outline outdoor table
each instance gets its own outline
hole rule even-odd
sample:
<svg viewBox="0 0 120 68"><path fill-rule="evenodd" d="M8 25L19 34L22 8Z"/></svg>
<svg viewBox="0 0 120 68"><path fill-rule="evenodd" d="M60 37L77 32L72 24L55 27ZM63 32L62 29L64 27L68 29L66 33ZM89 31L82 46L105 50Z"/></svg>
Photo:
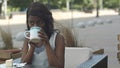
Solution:
<svg viewBox="0 0 120 68"><path fill-rule="evenodd" d="M21 68L57 68L59 67L55 67L47 66L49 67L38 65L28 65L30 64L26 65L23 67Z"/></svg>
<svg viewBox="0 0 120 68"><path fill-rule="evenodd" d="M0 64L0 68L58 68L58 67L47 66L37 65L26 64L25 66L17 67L18 66L6 67L6 65L4 64Z"/></svg>
<svg viewBox="0 0 120 68"><path fill-rule="evenodd" d="M24 66L18 67L14 65L15 63L20 64L20 62L21 58L16 58L18 59L13 60L13 66L11 67L6 67L5 63L1 64L0 63L0 68L60 68L58 67L46 66L41 65L37 65L27 64Z"/></svg>
<svg viewBox="0 0 120 68"><path fill-rule="evenodd" d="M96 54L98 55L93 54L93 55L90 59L83 63L78 66L77 68L107 68L108 66L107 62L108 64L108 56L103 54ZM26 64L26 65L21 68L59 68L57 67L48 67L37 65ZM15 60L14 59L13 63L18 62L16 63L20 63L20 58ZM0 63L0 65L1 65L1 64Z"/></svg>

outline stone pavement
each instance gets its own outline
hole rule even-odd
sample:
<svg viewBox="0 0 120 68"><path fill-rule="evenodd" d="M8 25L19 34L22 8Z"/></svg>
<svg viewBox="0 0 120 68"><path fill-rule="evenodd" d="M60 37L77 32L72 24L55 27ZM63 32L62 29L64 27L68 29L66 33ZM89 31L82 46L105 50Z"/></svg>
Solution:
<svg viewBox="0 0 120 68"><path fill-rule="evenodd" d="M75 30L75 31L79 44L83 44L81 45L85 46L95 49L100 48L104 48L105 50L105 54L109 55L108 56L108 68L120 68L120 65L117 59L117 42L118 44L117 38L117 34L120 34L120 16L118 16L118 13L117 13L112 10L106 11L108 10L103 10L105 11L100 11L101 13L100 12L100 16L99 18L95 18L95 10L92 14L88 13L87 14L82 12L74 11L75 12L70 12L52 11L53 13L53 17L54 15L55 21L56 21L60 23L66 25L64 26L72 25L76 24L80 22L85 22L85 23L92 20L98 19L103 21L105 23L101 24L97 24L94 26L87 27L83 28L76 27ZM0 25L5 29L7 28L8 22L9 22L11 33L12 31L13 38L15 38L15 37L18 32L22 32L26 29L25 20L26 19L25 15L14 15L13 19L9 20L0 20ZM14 42L14 46L19 48L22 47L22 43L24 42L20 41L13 40ZM112 23L106 23L106 20L108 19L112 20ZM104 16L105 15L107 16Z"/></svg>
<svg viewBox="0 0 120 68"><path fill-rule="evenodd" d="M79 29L80 35L79 34L79 39L83 40L81 41L84 45L94 49L98 48L102 48L105 49L105 54L109 55L108 56L108 66L109 64L108 68L119 68L120 66L120 65L117 59L117 51L118 53L117 46L118 42L117 39L117 35L120 34L120 30L119 32L120 26L120 16L107 16L104 18L103 19L107 18L105 19L109 18L107 19L112 19L112 23L111 24L107 24L105 23L100 25L96 25L93 27L88 27L83 29Z"/></svg>

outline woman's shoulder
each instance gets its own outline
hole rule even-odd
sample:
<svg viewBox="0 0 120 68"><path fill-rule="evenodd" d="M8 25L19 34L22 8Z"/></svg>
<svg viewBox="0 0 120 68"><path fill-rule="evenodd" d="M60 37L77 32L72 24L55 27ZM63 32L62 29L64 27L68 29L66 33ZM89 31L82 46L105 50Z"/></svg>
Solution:
<svg viewBox="0 0 120 68"><path fill-rule="evenodd" d="M63 42L64 38L63 35L59 33L57 33L56 38L56 40L60 41L61 39Z"/></svg>
<svg viewBox="0 0 120 68"><path fill-rule="evenodd" d="M60 33L60 30L58 29L54 29L54 31L52 32L56 33Z"/></svg>
<svg viewBox="0 0 120 68"><path fill-rule="evenodd" d="M53 32L57 35L55 36L59 38L64 38L62 34L61 35L60 30L57 29Z"/></svg>
<svg viewBox="0 0 120 68"><path fill-rule="evenodd" d="M65 45L65 41L64 37L61 33L57 33L56 38L56 47L61 48L59 47L64 47Z"/></svg>

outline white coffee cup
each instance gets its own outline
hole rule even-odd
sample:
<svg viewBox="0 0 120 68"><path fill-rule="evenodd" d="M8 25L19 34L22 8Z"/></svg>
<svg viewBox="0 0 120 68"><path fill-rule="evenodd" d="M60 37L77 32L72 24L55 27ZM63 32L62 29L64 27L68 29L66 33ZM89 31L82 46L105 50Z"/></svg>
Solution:
<svg viewBox="0 0 120 68"><path fill-rule="evenodd" d="M29 39L30 39L31 42L38 43L40 39L39 35L38 37L38 32L42 29L39 27L31 27L29 31L25 31L24 34L25 37ZM28 35L29 33L30 35L29 36L31 37L28 37Z"/></svg>
<svg viewBox="0 0 120 68"><path fill-rule="evenodd" d="M13 64L13 59L9 59L5 61L6 67L7 68L12 68Z"/></svg>

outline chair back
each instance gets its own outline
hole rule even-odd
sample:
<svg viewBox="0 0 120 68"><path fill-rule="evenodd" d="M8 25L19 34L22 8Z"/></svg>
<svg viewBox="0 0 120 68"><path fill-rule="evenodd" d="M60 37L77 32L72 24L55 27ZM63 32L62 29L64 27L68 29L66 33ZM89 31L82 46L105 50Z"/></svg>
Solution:
<svg viewBox="0 0 120 68"><path fill-rule="evenodd" d="M65 47L65 68L77 68L77 66L78 66L82 63L88 60L91 56L92 52L90 48L84 47L80 48L82 47Z"/></svg>

